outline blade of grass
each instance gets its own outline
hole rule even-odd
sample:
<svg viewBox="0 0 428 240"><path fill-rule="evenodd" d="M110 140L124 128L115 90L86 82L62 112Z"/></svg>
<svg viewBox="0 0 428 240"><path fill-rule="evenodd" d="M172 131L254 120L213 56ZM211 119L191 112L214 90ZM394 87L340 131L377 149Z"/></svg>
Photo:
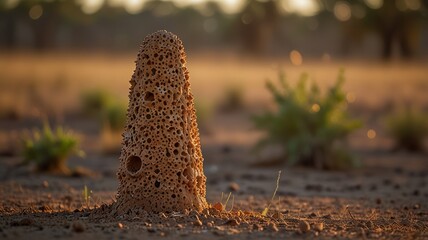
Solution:
<svg viewBox="0 0 428 240"><path fill-rule="evenodd" d="M279 170L277 179L276 183L276 187L273 194L271 199L268 205L262 212L262 216L266 216L273 201L279 187L279 183L281 174L281 170L280 172Z"/></svg>

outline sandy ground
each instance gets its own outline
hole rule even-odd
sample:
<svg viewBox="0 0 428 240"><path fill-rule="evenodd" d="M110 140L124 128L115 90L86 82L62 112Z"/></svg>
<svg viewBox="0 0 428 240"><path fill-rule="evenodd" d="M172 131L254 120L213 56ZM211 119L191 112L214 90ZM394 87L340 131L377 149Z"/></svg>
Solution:
<svg viewBox="0 0 428 240"><path fill-rule="evenodd" d="M12 137L24 129L40 125L40 120L30 115L15 119L5 118L0 120L2 151L0 158L0 239L7 239L178 239L311 239L315 237L323 239L428 239L428 154L423 153L391 152L392 142L382 131L382 124L379 119L389 100L398 96L403 100L411 99L426 107L426 69L420 64L410 65L382 65L371 68L363 64L348 65L349 82L345 87L358 96L352 111L366 122L366 126L352 135L349 142L352 150L360 159L365 167L345 172L323 171L304 168L290 168L283 166L254 166L269 157L255 154L250 150L261 134L253 129L249 116L269 105L269 97L263 87L263 80L267 77L274 79L278 65L237 61L242 68L229 66L231 59L225 61L196 59L190 66L193 90L197 98L209 102L221 97L222 89L230 83L244 85L247 106L236 112L215 113L207 128L201 129L201 139L204 157L204 170L207 177L207 198L210 203L226 202L227 196L232 193L223 212L213 208L203 212L149 214L137 209L129 214L118 216L112 214L108 207L115 199L117 184L116 173L118 165L118 153L100 154L100 139L98 125L90 119L81 117L72 110L76 105L76 94L83 89L96 86L105 81L105 87L122 96L126 96L128 80L124 83L112 80L116 78L128 78L133 66L122 58L111 64L111 59L99 60L83 58L79 61L72 61L66 56L62 56L63 64L45 56L31 65L27 55L13 60L0 58L0 64L7 64L9 71L0 71L1 79L14 79L15 87L6 81L2 81L2 91L11 94L24 94L29 91L26 81L40 81L40 86L36 84L35 89L41 93L40 104L61 116L60 121L84 136L83 145L87 155L84 159L72 158L68 164L72 167L81 166L93 172L90 176L72 177L35 173L30 166L17 167L21 160L20 156L8 148L14 149L16 139ZM331 83L335 78L339 64L319 63L300 66L288 66L291 78L306 70L327 84ZM260 214L269 203L276 186L277 176L282 171L278 190L266 216ZM62 76L69 85L66 89L52 87L56 76ZM42 94L53 90L64 95L63 99L52 101L53 95L46 96ZM376 139L368 139L366 133L369 128L377 129ZM90 199L85 201L82 191L86 185L91 192ZM24 111L29 106L24 97L20 102ZM107 70L95 76L92 71L99 68ZM2 95L3 103L8 103L10 96ZM14 71L23 67L29 67L30 71ZM25 80L29 73L34 80ZM365 75L359 72L367 68ZM373 79L385 79L383 83ZM91 67L86 66L93 60Z"/></svg>
<svg viewBox="0 0 428 240"><path fill-rule="evenodd" d="M233 192L233 200L229 200L224 214L213 210L200 214L192 212L185 214L149 214L137 211L124 216L113 216L106 210L92 210L113 201L117 184L115 173L117 166L117 159L113 157L91 158L91 164L98 167L100 176L75 178L34 174L23 169L19 171L14 170L6 179L2 179L0 187L0 235L5 239L100 238L110 238L130 239L145 238L224 239L247 239L268 238L279 239L285 237L309 239L315 236L322 238L367 238L424 239L428 237L428 193L427 178L428 170L423 156L412 156L413 160L406 155L408 164L403 164L402 160L387 164L389 168L374 166L350 172L323 172L307 169L283 169L278 192L266 217L259 215L267 205L275 187L278 168L252 168L239 163L217 165L212 163L204 164L207 177L208 201L213 204L220 201L223 195L223 204L229 192ZM82 193L84 184L92 191L90 202L85 202ZM13 169L8 161L2 161L1 169L9 171ZM312 228L306 232L298 225L304 220ZM195 225L196 217L202 222L201 226Z"/></svg>

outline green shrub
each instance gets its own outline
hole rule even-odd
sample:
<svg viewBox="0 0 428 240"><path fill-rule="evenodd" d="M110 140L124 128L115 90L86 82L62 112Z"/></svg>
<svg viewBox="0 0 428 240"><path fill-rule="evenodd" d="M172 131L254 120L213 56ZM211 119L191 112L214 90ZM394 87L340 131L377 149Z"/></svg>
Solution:
<svg viewBox="0 0 428 240"><path fill-rule="evenodd" d="M394 115L387 118L386 125L388 134L395 140L396 148L400 149L404 149L410 151L419 151L423 150L424 140L428 135L428 115L419 110L408 108L406 108L399 111Z"/></svg>
<svg viewBox="0 0 428 240"><path fill-rule="evenodd" d="M269 144L276 144L282 147L286 163L290 165L301 164L327 169L343 169L356 166L357 162L346 150L344 141L348 134L362 125L359 121L351 119L347 114L346 110L347 104L342 87L344 80L343 70L341 71L336 83L325 95L321 95L319 88L314 82L308 90L307 85L308 76L305 74L302 75L295 88L292 88L286 83L284 74L280 73L279 78L280 88L276 87L272 82L267 81L267 87L273 96L278 109L273 112L268 112L254 118L256 127L266 132L268 137L259 142L257 149L265 146Z"/></svg>
<svg viewBox="0 0 428 240"><path fill-rule="evenodd" d="M122 131L125 124L126 118L126 104L118 101L116 97L109 93L103 90L93 90L87 92L82 95L82 107L85 114L93 117L97 117L104 127L106 127L113 131Z"/></svg>
<svg viewBox="0 0 428 240"><path fill-rule="evenodd" d="M102 111L112 102L114 101L114 97L113 97L107 92L103 90L97 90L99 89L95 90L91 90L83 93L81 97L81 103L83 111L86 115L93 116L99 116Z"/></svg>
<svg viewBox="0 0 428 240"><path fill-rule="evenodd" d="M42 130L34 130L31 136L26 137L23 142L23 151L24 163L27 164L34 162L36 166L36 170L44 172L71 173L66 163L68 157L74 154L80 156L84 154L78 147L79 142L76 136L69 132L65 131L61 127L57 127L54 132L48 124L45 124Z"/></svg>
<svg viewBox="0 0 428 240"><path fill-rule="evenodd" d="M104 126L108 127L110 130L115 131L122 131L124 128L126 120L126 115L127 109L125 104L116 102L108 105L103 110L101 114L101 118L104 123Z"/></svg>

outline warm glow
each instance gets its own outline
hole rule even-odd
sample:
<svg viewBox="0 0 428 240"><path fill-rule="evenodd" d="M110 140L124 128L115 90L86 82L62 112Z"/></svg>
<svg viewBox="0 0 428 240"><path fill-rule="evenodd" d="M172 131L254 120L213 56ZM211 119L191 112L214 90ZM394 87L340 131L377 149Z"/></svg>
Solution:
<svg viewBox="0 0 428 240"><path fill-rule="evenodd" d="M244 7L245 3L245 1L243 0L219 0L218 2L220 5L223 11L228 14L233 14L238 12Z"/></svg>
<svg viewBox="0 0 428 240"><path fill-rule="evenodd" d="M334 7L334 14L337 19L341 21L348 21L351 17L351 10L350 6L347 2L341 1L340 1L336 3Z"/></svg>
<svg viewBox="0 0 428 240"><path fill-rule="evenodd" d="M421 8L421 4L420 0L407 0L405 1L407 6L410 10L419 10Z"/></svg>
<svg viewBox="0 0 428 240"><path fill-rule="evenodd" d="M398 0L400 1L396 1L396 6L400 11L413 10L418 10L422 7L421 5L421 1L419 0Z"/></svg>
<svg viewBox="0 0 428 240"><path fill-rule="evenodd" d="M126 0L124 3L124 7L127 12L131 14L135 14L140 12L143 8L144 4L148 1L146 0Z"/></svg>
<svg viewBox="0 0 428 240"><path fill-rule="evenodd" d="M294 51L291 51L289 55L291 63L296 66L298 66L302 64L303 62L303 58L300 52L296 50L292 50Z"/></svg>
<svg viewBox="0 0 428 240"><path fill-rule="evenodd" d="M4 5L7 8L5 9L10 9L14 8L19 4L19 0L5 0Z"/></svg>
<svg viewBox="0 0 428 240"><path fill-rule="evenodd" d="M369 139L373 139L376 138L376 131L372 129L369 129L367 132L367 136Z"/></svg>
<svg viewBox="0 0 428 240"><path fill-rule="evenodd" d="M364 1L368 7L372 8L373 9L380 9L378 8L382 7L383 3L383 0L364 0Z"/></svg>
<svg viewBox="0 0 428 240"><path fill-rule="evenodd" d="M212 0L212 2L214 2L218 3L222 10L227 14L233 14L239 12L244 6L246 2L246 0ZM186 7L190 5L196 5L205 3L208 0L172 0L176 6L181 7Z"/></svg>
<svg viewBox="0 0 428 240"><path fill-rule="evenodd" d="M289 12L290 13L296 13L305 16L313 16L317 14L320 10L320 7L317 1L311 0L281 0L281 4L285 11Z"/></svg>
<svg viewBox="0 0 428 240"><path fill-rule="evenodd" d="M43 14L43 9L41 5L35 5L31 7L29 11L29 15L31 19L36 20L40 18Z"/></svg>
<svg viewBox="0 0 428 240"><path fill-rule="evenodd" d="M319 104L313 104L311 108L312 112L319 112L320 108Z"/></svg>
<svg viewBox="0 0 428 240"><path fill-rule="evenodd" d="M83 12L87 14L92 14L96 12L101 8L104 3L104 0L82 0L78 1L80 4Z"/></svg>
<svg viewBox="0 0 428 240"><path fill-rule="evenodd" d="M151 0L77 0L81 7L83 12L87 14L92 14L96 12L101 8L104 3L106 3L110 6L115 7L124 7L128 13L134 14L139 13L143 9L146 2ZM314 16L321 10L318 1L314 0L280 0L281 5L285 11L291 13L295 13L304 16ZM218 4L224 13L229 14L234 14L239 12L244 7L247 2L246 0L209 0ZM209 1L207 0L160 0L163 1L170 1L174 3L177 7L182 8L186 7L193 6L201 5ZM11 2L18 1L16 0L6 0Z"/></svg>

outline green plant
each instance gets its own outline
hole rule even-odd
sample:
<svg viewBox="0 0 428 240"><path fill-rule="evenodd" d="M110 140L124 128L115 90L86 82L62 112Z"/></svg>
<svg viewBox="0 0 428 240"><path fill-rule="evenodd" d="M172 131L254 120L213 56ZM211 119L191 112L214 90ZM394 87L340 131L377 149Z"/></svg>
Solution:
<svg viewBox="0 0 428 240"><path fill-rule="evenodd" d="M269 203L266 208L265 207L261 214L263 216L267 216L268 210L269 212L270 207L272 204L276 195L277 191L279 187L279 183L281 174L281 170L280 172L279 170L278 175L276 182L276 187L274 191L271 199Z"/></svg>
<svg viewBox="0 0 428 240"><path fill-rule="evenodd" d="M92 90L83 94L81 102L84 113L88 115L93 117L97 117L104 127L105 127L112 131L121 131L125 125L126 117L126 104L117 101L115 97L111 94L103 90Z"/></svg>
<svg viewBox="0 0 428 240"><path fill-rule="evenodd" d="M62 127L57 127L54 132L49 125L50 124L45 123L43 129L39 130L34 130L32 135L25 138L23 142L23 150L24 164L28 164L34 162L38 171L47 172L70 173L70 171L66 164L67 159L70 155L75 154L82 157L84 153L78 148L78 140L71 132L64 131Z"/></svg>
<svg viewBox="0 0 428 240"><path fill-rule="evenodd" d="M407 107L398 111L397 113L388 117L386 121L386 125L388 134L394 138L396 144L396 148L401 148L410 151L419 151L423 150L424 139L428 136L428 114L424 113L421 111Z"/></svg>
<svg viewBox="0 0 428 240"><path fill-rule="evenodd" d="M90 116L99 116L99 115L110 103L114 101L114 98L107 92L103 90L95 89L97 90L91 90L83 93L81 97L81 102L82 108L84 113Z"/></svg>
<svg viewBox="0 0 428 240"><path fill-rule="evenodd" d="M104 108L101 114L101 118L104 123L104 125L113 131L122 131L125 125L126 119L126 115L127 109L125 104L120 103L116 102L112 102Z"/></svg>
<svg viewBox="0 0 428 240"><path fill-rule="evenodd" d="M357 162L345 149L343 140L353 131L361 126L360 122L349 117L346 111L347 104L342 87L344 80L344 76L343 71L340 71L336 84L330 88L326 95L321 95L319 88L314 82L309 90L307 86L308 75L303 73L294 89L287 85L283 72L279 74L280 89L271 82L267 81L267 87L273 96L277 107L276 111L266 113L255 117L254 121L257 128L267 132L267 137L258 143L257 148L258 149L269 144L276 144L281 146L284 152L286 163L290 165L299 164L314 166L319 168L332 169L341 169L356 166Z"/></svg>
<svg viewBox="0 0 428 240"><path fill-rule="evenodd" d="M85 204L87 208L89 208L91 199L92 199L92 192L93 194L92 190L90 190L85 184L84 187L82 191L82 196Z"/></svg>

